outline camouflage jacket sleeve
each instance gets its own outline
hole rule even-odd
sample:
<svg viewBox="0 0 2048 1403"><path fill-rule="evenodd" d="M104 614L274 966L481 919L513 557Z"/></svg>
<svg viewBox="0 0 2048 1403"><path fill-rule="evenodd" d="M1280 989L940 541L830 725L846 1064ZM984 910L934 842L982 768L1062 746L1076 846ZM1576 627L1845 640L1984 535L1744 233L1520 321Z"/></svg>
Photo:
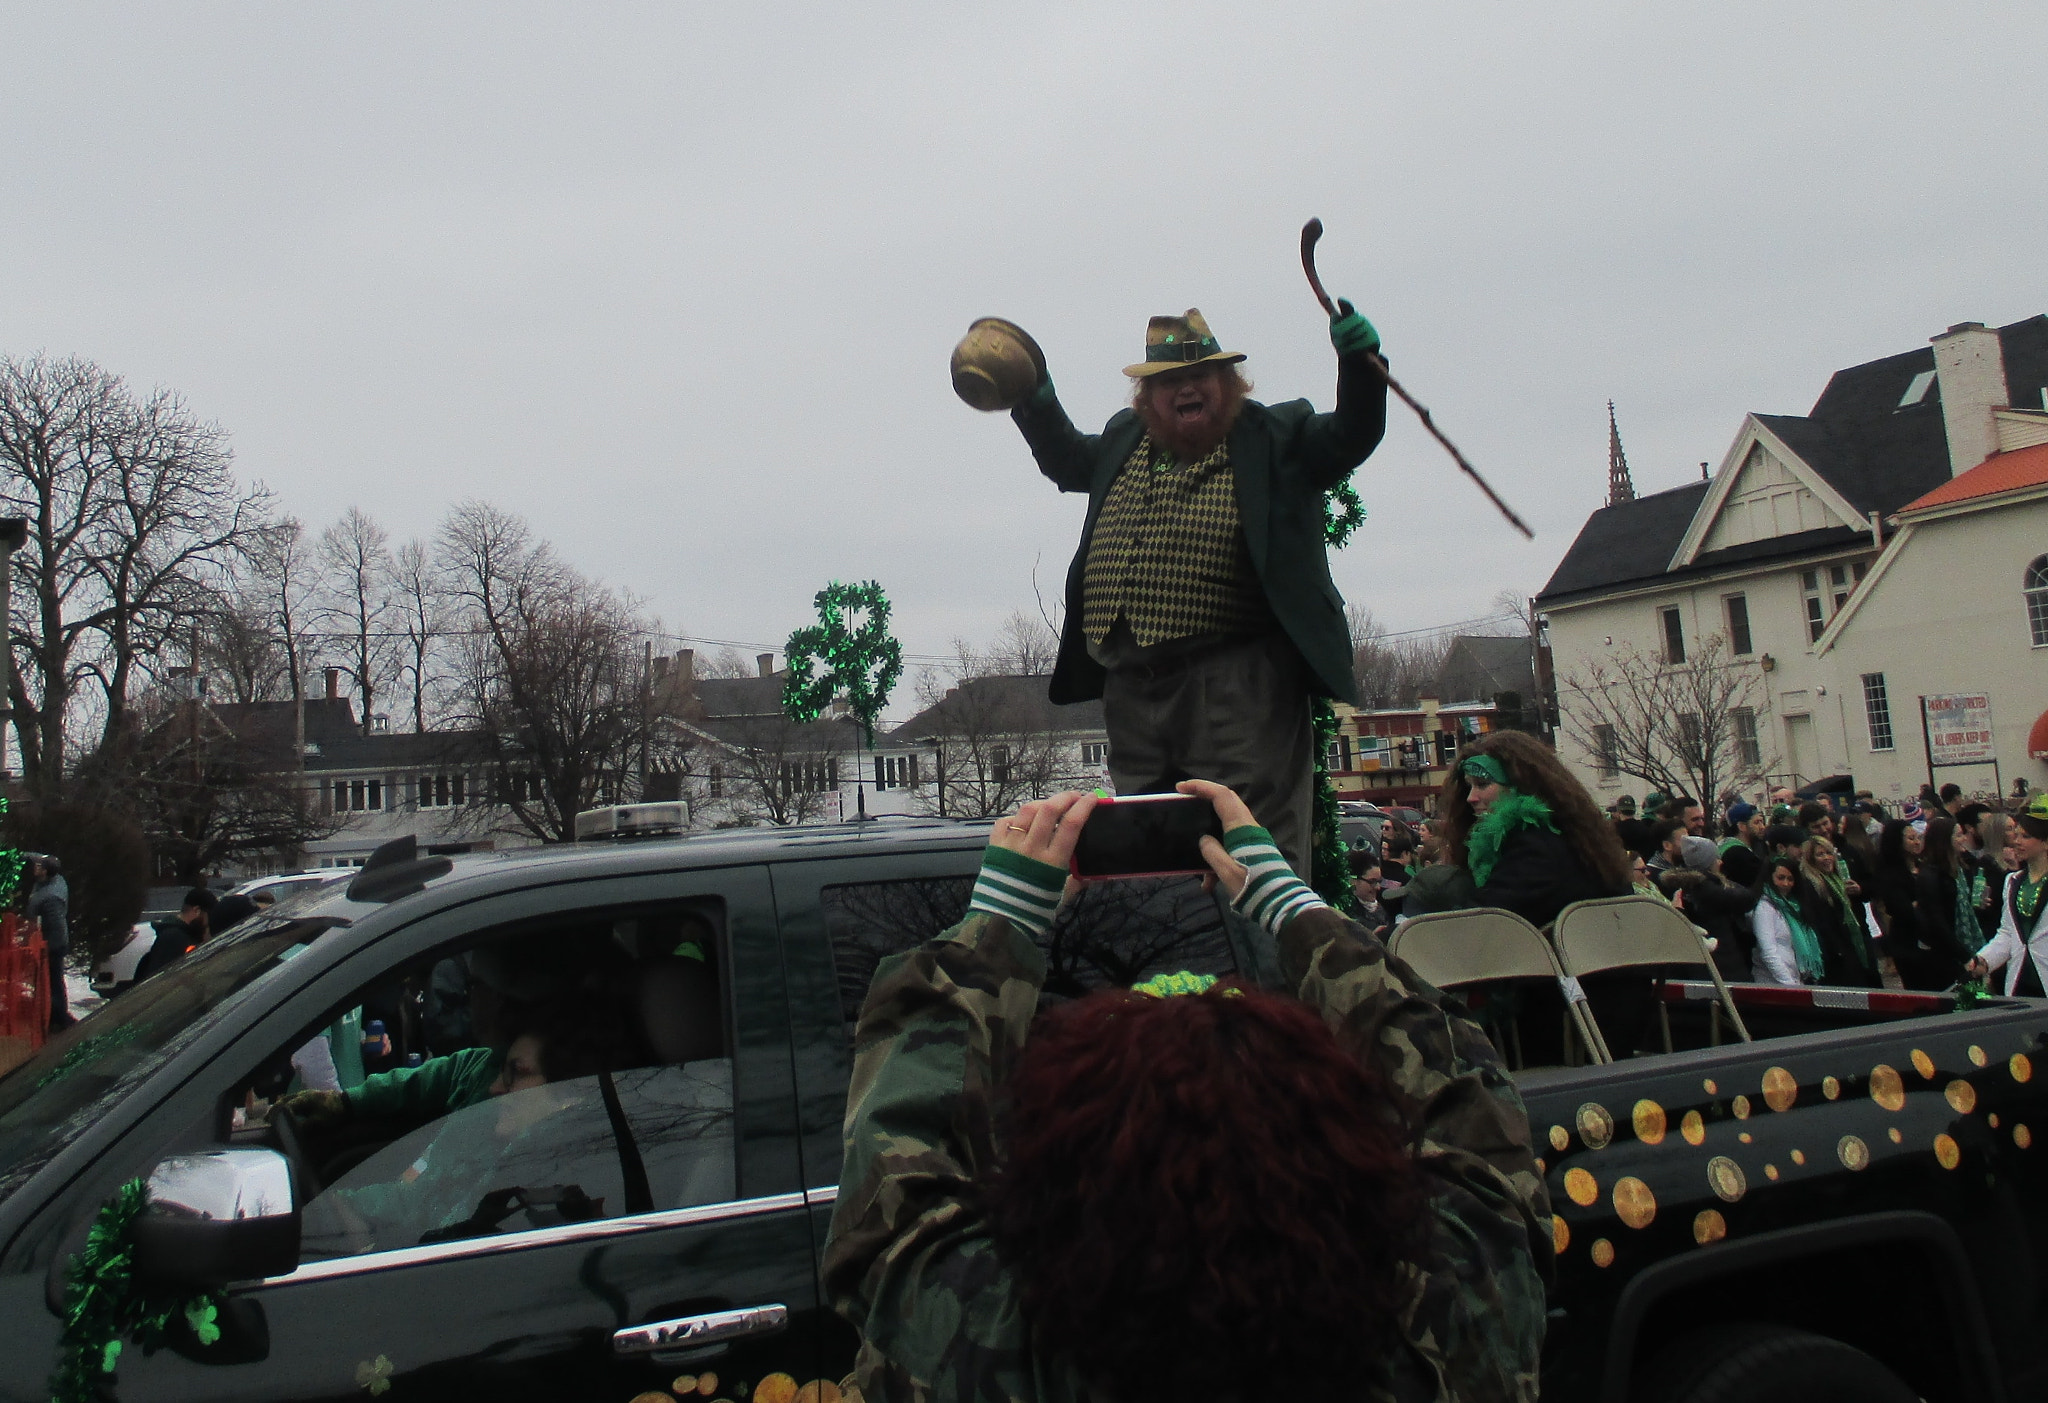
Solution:
<svg viewBox="0 0 2048 1403"><path fill-rule="evenodd" d="M966 919L951 931L880 966L860 1015L844 1133L845 1155L841 1187L824 1253L823 1278L832 1306L862 1332L855 1378L866 1403L920 1403L970 1399L982 1403L1064 1403L1086 1397L1067 1376L1032 1359L1014 1280L1000 1262L981 1213L975 1180L995 1159L991 1099L1023 1046L1044 974L1044 960L1029 933L1050 923L1065 873L992 848Z"/></svg>
<svg viewBox="0 0 2048 1403"><path fill-rule="evenodd" d="M1264 830L1246 827L1226 835L1226 845L1249 872L1237 905L1275 935L1287 985L1319 1011L1344 1047L1381 1076L1418 1132L1418 1162L1430 1178L1435 1222L1404 1330L1411 1349L1392 1369L1392 1395L1401 1403L1432 1398L1463 1403L1525 1403L1536 1398L1552 1243L1548 1195L1535 1164L1525 1109L1495 1050L1481 1030L1360 926L1326 907L1289 869Z"/></svg>

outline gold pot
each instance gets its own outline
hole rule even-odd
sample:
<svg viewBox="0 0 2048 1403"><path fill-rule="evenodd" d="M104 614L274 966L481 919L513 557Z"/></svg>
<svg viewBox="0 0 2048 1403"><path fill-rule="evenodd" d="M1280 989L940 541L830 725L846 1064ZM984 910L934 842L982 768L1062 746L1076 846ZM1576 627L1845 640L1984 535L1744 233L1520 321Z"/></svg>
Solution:
<svg viewBox="0 0 2048 1403"><path fill-rule="evenodd" d="M954 392L971 407L986 412L1012 409L1029 397L1046 374L1044 356L1034 339L1020 327L1001 318L986 317L975 321L951 354L951 375Z"/></svg>

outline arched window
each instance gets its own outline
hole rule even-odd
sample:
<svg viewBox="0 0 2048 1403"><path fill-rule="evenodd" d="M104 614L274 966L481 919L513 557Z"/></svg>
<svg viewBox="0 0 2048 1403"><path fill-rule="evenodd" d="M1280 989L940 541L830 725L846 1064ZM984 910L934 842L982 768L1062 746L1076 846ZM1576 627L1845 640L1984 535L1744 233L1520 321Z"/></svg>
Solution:
<svg viewBox="0 0 2048 1403"><path fill-rule="evenodd" d="M2026 604L2032 644L2037 647L2048 646L2048 554L2036 557L2028 566L2023 578L2023 596Z"/></svg>

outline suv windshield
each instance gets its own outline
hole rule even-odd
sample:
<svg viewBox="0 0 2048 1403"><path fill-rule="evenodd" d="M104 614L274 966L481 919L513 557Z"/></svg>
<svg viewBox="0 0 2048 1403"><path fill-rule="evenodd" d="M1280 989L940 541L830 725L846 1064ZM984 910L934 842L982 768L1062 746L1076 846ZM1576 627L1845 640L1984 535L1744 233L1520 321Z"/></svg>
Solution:
<svg viewBox="0 0 2048 1403"><path fill-rule="evenodd" d="M333 918L252 921L202 947L52 1040L36 1056L0 1078L0 1200L7 1197L62 1147L196 1038L214 1014L234 1006L252 984L341 922Z"/></svg>

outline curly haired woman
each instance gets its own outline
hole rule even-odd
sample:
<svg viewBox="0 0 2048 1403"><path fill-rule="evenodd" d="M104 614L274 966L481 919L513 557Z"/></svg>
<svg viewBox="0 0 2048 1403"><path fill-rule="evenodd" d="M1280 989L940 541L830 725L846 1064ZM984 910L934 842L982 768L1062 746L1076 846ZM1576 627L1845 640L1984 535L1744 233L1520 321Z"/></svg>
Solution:
<svg viewBox="0 0 2048 1403"><path fill-rule="evenodd" d="M1283 1397L1533 1403L1551 1249L1548 1203L1520 1100L1485 1036L1358 925L1331 910L1297 879L1239 798L1218 784L1180 785L1215 804L1225 837L1203 839L1204 856L1236 908L1274 934L1293 998L1181 977L1153 991L1102 991L1033 1018L1046 963L1036 943L1058 909L1069 857L1094 801L1071 794L1031 803L996 827L965 921L879 969L858 1023L842 1183L823 1263L831 1301L863 1334L849 1395L873 1403L1070 1403Z"/></svg>
<svg viewBox="0 0 2048 1403"><path fill-rule="evenodd" d="M1550 923L1565 906L1580 900L1629 894L1632 890L1632 866L1614 828L1548 746L1523 732L1508 731L1491 733L1467 747L1443 787L1441 804L1453 861L1470 870L1480 905L1503 907L1540 926Z"/></svg>

